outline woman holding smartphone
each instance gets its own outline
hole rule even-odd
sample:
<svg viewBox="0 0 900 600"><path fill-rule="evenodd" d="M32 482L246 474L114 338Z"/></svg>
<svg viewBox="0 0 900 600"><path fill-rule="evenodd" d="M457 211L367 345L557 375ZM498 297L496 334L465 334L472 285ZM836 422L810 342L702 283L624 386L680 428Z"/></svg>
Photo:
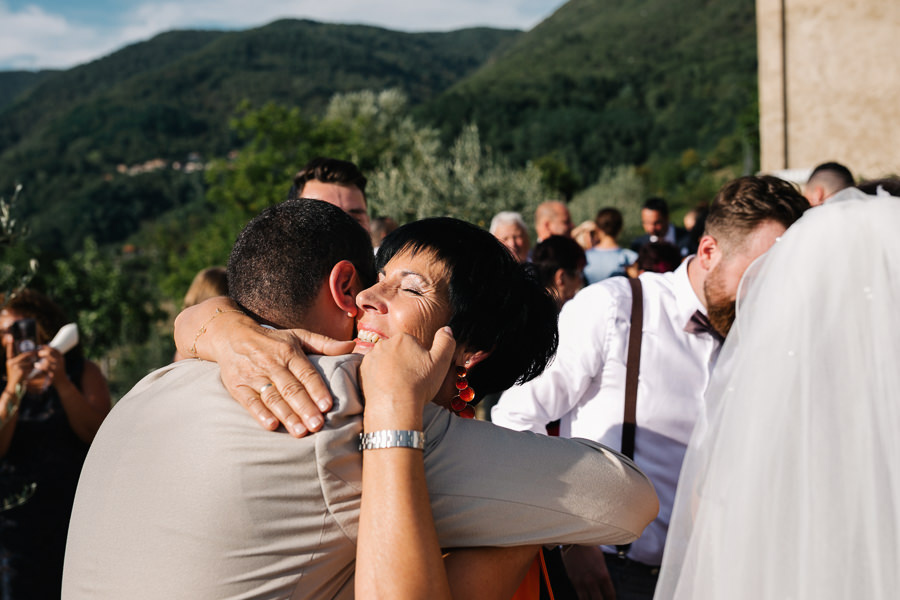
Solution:
<svg viewBox="0 0 900 600"><path fill-rule="evenodd" d="M12 296L0 312L0 328L6 359L5 375L0 400L0 598L59 598L66 533L78 477L90 443L110 407L110 398L105 378L96 364L84 358L80 345L64 354L46 345L67 321L59 307L43 294L25 289Z"/></svg>

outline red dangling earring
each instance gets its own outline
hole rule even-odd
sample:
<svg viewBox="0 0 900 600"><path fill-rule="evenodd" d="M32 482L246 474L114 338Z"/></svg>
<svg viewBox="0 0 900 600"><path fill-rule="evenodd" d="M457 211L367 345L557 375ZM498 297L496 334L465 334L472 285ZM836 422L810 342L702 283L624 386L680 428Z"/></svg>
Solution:
<svg viewBox="0 0 900 600"><path fill-rule="evenodd" d="M457 378L456 385L458 395L451 399L451 410L461 417L470 419L475 417L475 413L474 407L469 403L474 399L475 394L473 389L468 386L467 378L467 369L463 366L456 366L456 373Z"/></svg>

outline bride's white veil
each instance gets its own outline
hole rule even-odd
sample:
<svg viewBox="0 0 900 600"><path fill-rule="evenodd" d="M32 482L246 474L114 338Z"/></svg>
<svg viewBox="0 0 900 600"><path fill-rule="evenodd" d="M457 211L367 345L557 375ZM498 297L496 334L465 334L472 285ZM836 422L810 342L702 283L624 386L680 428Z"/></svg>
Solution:
<svg viewBox="0 0 900 600"><path fill-rule="evenodd" d="M695 429L682 469L656 597L699 600L781 598L801 599L896 598L900 591L900 270L900 198L872 198L825 205L808 211L747 275L736 323L724 346L707 394L707 408Z"/></svg>

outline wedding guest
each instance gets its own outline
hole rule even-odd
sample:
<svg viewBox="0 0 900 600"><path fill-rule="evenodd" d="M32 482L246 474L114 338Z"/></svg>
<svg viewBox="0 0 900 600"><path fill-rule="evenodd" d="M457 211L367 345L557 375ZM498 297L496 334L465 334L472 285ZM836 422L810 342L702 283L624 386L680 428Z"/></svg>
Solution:
<svg viewBox="0 0 900 600"><path fill-rule="evenodd" d="M597 226L595 220L587 220L578 225L572 230L571 237L585 250L592 248L597 242Z"/></svg>
<svg viewBox="0 0 900 600"><path fill-rule="evenodd" d="M496 214L492 219L489 230L513 255L520 262L527 262L531 246L530 237L525 223L520 213L509 211L503 211Z"/></svg>
<svg viewBox="0 0 900 600"><path fill-rule="evenodd" d="M900 290L900 241L895 230L900 218L900 197L868 197L827 203L809 212L785 233L763 260L745 273L735 325L723 349L707 395L707 401L689 445L672 516L657 597L664 600L792 598L798 600L891 599L900 587L900 473L897 462L900 410L895 399L900 380L900 346L898 342ZM849 566L845 549L855 557Z"/></svg>
<svg viewBox="0 0 900 600"><path fill-rule="evenodd" d="M855 186L854 177L848 168L838 162L826 162L815 167L808 179L803 189L804 195L812 206L822 205L826 200L841 191Z"/></svg>
<svg viewBox="0 0 900 600"><path fill-rule="evenodd" d="M119 402L98 435L82 474L69 536L62 598L233 597L350 598L354 592L354 564L362 466L360 448L424 447L434 521L440 547L508 546L634 538L656 511L655 496L647 479L625 458L590 442L548 439L506 431L452 414L470 412L468 399L537 375L544 367L555 346L554 305L547 294L488 232L454 219L428 219L403 226L386 238L377 258L378 282L362 290L374 278L370 238L347 215L326 203L295 200L267 209L242 231L229 260L229 289L234 300L224 312L216 299L187 311L200 318L188 334L176 335L183 352L226 362L182 361L152 373ZM388 340L410 338L427 345L441 327L450 324L458 345L433 401L424 406L420 432L370 435L362 439L363 402L358 390L359 355L314 358L336 401L320 431L300 439L261 428L227 393L221 377L258 359L270 368L245 376L234 392L239 399L278 395L285 387L281 377L296 359L285 340L296 334L261 328L259 323L278 328L303 326L336 339L349 339L357 329L356 350L363 353ZM464 456L474 448L493 457L474 473ZM392 379L392 387L420 388L403 376Z"/></svg>
<svg viewBox="0 0 900 600"><path fill-rule="evenodd" d="M630 277L638 277L645 272L664 273L673 271L681 264L682 260L679 249L668 242L654 242L642 246L634 263L626 267L626 274Z"/></svg>
<svg viewBox="0 0 900 600"><path fill-rule="evenodd" d="M637 253L631 250L621 248L618 244L617 239L623 227L623 218L620 211L612 207L599 210L596 216L595 222L597 226L597 243L591 249L586 252L587 265L585 269L585 277L588 284L595 283L612 276L624 275L626 267L634 262L637 258Z"/></svg>
<svg viewBox="0 0 900 600"><path fill-rule="evenodd" d="M567 570L579 596L653 598L681 462L724 336L731 328L738 282L746 267L769 248L810 205L790 184L771 176L738 178L722 187L713 202L697 255L682 263L674 272L660 274L647 272L641 275L643 323L639 381L637 387L634 459L648 473L661 499L660 515L629 548L575 546L563 555ZM560 418L560 436L593 439L614 448L621 448L625 408L625 389L633 295L627 278L612 278L583 289L560 313L560 345L557 357L540 377L505 392L491 414L494 423L515 429L543 433L547 424Z"/></svg>
<svg viewBox="0 0 900 600"><path fill-rule="evenodd" d="M366 193L367 179L353 162L325 157L316 157L309 161L294 177L293 184L288 193L288 199L304 198L321 200L339 207L356 220L364 229L369 230L370 224L368 213Z"/></svg>
<svg viewBox="0 0 900 600"><path fill-rule="evenodd" d="M645 244L658 241L665 241L676 245L681 251L683 256L687 256L686 240L687 232L671 223L668 204L664 199L657 197L650 197L644 203L641 210L641 224L646 234L635 239L632 244L631 249L636 252Z"/></svg>
<svg viewBox="0 0 900 600"><path fill-rule="evenodd" d="M538 205L535 211L535 230L538 242L540 242L552 235L557 235L570 236L573 228L573 225L569 211L565 203L558 201L547 201Z"/></svg>
<svg viewBox="0 0 900 600"><path fill-rule="evenodd" d="M538 278L544 286L554 297L559 308L574 296L584 285L583 271L585 267L585 253L577 243L569 237L553 235L536 245L532 253L532 263L537 270Z"/></svg>
<svg viewBox="0 0 900 600"><path fill-rule="evenodd" d="M4 598L59 598L67 529L78 477L90 443L110 407L110 398L105 378L96 364L86 359L80 345L64 354L46 345L68 321L61 309L49 298L35 290L23 289L6 298L0 317L0 328L6 359L6 368L0 403L0 594ZM23 320L31 320L27 328Z"/></svg>
<svg viewBox="0 0 900 600"><path fill-rule="evenodd" d="M195 276L183 300L183 308L193 306L209 298L227 295L227 279L225 267L215 266L200 270Z"/></svg>

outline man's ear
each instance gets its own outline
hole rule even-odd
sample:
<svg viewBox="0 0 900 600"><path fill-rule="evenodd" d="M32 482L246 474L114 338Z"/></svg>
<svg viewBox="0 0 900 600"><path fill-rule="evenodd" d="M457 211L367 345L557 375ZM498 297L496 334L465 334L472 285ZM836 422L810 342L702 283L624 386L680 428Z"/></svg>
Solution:
<svg viewBox="0 0 900 600"><path fill-rule="evenodd" d="M710 271L721 259L721 248L715 238L705 233L700 239L698 244L697 257L702 268L706 271Z"/></svg>
<svg viewBox="0 0 900 600"><path fill-rule="evenodd" d="M334 265L329 276L328 284L329 290L336 305L344 312L351 313L355 316L357 312L356 297L361 287L356 269L350 261L343 260Z"/></svg>

